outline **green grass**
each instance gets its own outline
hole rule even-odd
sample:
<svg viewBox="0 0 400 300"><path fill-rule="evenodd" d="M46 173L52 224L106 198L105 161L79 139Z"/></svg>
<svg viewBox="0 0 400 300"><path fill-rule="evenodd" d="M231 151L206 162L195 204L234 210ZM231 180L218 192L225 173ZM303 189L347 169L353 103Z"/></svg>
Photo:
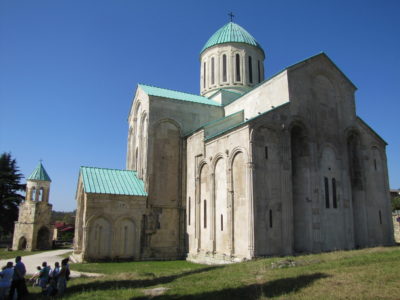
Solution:
<svg viewBox="0 0 400 300"><path fill-rule="evenodd" d="M225 300L238 299L391 299L400 299L400 247L380 247L367 249L350 251L342 251L293 257L260 259L243 263L220 266L211 266L195 264L184 261L150 262L104 263L74 264L70 269L86 272L104 273L104 277L94 278L80 278L69 280L68 289L64 299L150 299L145 294L147 290L159 287L169 288L163 295L153 297L152 299L221 299ZM272 265L286 260L293 260L296 266L279 268L272 268ZM40 299L38 288L30 288L31 294L31 299Z"/></svg>
<svg viewBox="0 0 400 300"><path fill-rule="evenodd" d="M0 260L10 259L14 260L16 256L26 256L40 253L45 251L25 251L21 250L13 251L7 251L7 249L5 248L0 248Z"/></svg>

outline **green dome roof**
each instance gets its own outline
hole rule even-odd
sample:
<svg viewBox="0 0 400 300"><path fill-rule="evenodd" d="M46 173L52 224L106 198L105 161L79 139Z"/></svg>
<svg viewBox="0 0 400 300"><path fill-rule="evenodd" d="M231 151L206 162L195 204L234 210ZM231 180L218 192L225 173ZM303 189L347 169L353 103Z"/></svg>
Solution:
<svg viewBox="0 0 400 300"><path fill-rule="evenodd" d="M28 178L28 180L32 180L47 181L51 182L51 180L49 176L43 166L41 162L39 162L39 164L36 168Z"/></svg>
<svg viewBox="0 0 400 300"><path fill-rule="evenodd" d="M230 43L243 43L251 45L257 47L264 53L262 48L252 35L243 28L237 24L232 22L229 22L212 35L211 37L204 46L201 51L201 53L207 49L211 47L219 44Z"/></svg>

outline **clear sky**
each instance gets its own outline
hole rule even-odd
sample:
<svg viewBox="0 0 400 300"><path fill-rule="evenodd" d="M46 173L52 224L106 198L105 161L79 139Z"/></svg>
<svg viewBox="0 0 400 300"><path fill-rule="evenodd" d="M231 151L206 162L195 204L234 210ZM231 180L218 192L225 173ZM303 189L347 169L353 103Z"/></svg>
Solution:
<svg viewBox="0 0 400 300"><path fill-rule="evenodd" d="M137 84L142 83L199 94L199 52L210 36L229 21L227 15L231 10L236 16L233 20L251 33L263 47L267 55L265 65L267 78L290 65L323 51L327 54L358 88L356 94L357 114L388 142L387 152L391 188L400 188L399 138L400 94L400 1L336 0L225 1L153 0L140 1L132 0L56 0L29 0L23 1L0 0L0 152L10 151L27 178L41 159L52 180L50 199L54 209L68 211L76 208L75 195L80 166L125 168L128 113Z"/></svg>

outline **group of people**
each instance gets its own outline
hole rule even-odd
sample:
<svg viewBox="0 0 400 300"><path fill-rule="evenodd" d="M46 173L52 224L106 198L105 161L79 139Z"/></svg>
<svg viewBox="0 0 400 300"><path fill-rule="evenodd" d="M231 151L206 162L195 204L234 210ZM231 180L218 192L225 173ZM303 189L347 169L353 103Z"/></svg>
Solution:
<svg viewBox="0 0 400 300"><path fill-rule="evenodd" d="M61 265L57 261L53 269L44 262L38 267L38 271L34 274L30 280L36 285L41 286L43 295L55 296L53 295L61 296L64 294L69 278L70 272L68 263L69 259L67 258L61 261ZM22 263L20 255L15 258L15 266L12 262L8 262L2 269L0 273L0 300L4 300L8 299L12 300L17 299L24 299L28 292L25 280L26 270L25 265Z"/></svg>

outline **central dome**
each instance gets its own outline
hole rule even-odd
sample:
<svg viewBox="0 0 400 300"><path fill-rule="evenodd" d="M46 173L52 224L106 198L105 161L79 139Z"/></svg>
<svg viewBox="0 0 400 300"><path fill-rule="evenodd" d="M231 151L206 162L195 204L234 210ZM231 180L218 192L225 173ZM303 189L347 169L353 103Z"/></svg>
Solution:
<svg viewBox="0 0 400 300"><path fill-rule="evenodd" d="M257 47L264 53L262 48L252 35L239 25L233 22L229 22L213 34L207 42L202 49L200 53L204 52L207 49L214 46L219 44L230 43L243 43L251 45Z"/></svg>

